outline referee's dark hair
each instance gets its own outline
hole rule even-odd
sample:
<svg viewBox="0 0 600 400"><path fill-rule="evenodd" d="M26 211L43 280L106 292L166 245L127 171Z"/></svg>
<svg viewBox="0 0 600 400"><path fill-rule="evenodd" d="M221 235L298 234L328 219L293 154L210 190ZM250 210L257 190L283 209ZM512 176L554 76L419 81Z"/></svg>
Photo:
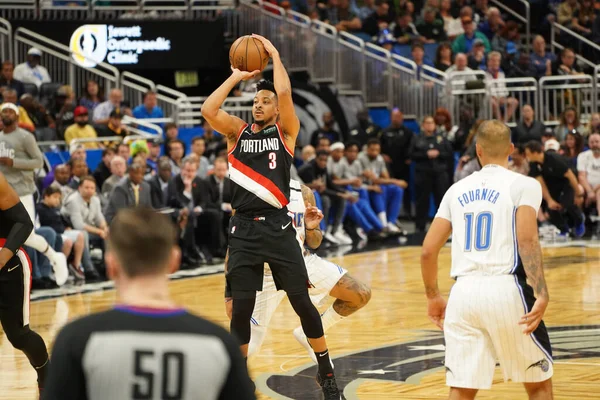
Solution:
<svg viewBox="0 0 600 400"><path fill-rule="evenodd" d="M528 142L527 142L524 149L528 149L531 153L543 153L544 151L542 143L536 140L532 140Z"/></svg>
<svg viewBox="0 0 600 400"><path fill-rule="evenodd" d="M110 231L107 241L107 256L111 254L115 257L124 273L131 278L141 276L172 272L167 270L176 244L176 232L172 222L166 215L159 213L148 207L138 207L119 210L110 225Z"/></svg>

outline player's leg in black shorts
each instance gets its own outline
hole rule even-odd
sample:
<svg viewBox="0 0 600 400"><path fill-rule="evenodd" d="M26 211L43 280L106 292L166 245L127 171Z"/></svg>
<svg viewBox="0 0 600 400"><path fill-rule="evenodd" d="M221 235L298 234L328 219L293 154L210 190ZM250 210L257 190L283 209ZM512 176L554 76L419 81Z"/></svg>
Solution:
<svg viewBox="0 0 600 400"><path fill-rule="evenodd" d="M36 370L38 374L38 384L43 387L49 360L47 350L43 339L29 327L29 298L31 287L31 263L24 250L19 250L0 271L0 323L10 343L17 349L25 353L31 364Z"/></svg>

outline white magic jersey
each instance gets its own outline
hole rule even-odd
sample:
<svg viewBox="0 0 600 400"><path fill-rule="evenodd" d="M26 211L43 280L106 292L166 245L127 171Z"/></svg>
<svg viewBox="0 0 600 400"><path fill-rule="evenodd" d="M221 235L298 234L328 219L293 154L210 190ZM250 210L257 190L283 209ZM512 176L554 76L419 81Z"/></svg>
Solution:
<svg viewBox="0 0 600 400"><path fill-rule="evenodd" d="M496 165L487 165L479 171L457 182L446 192L436 216L450 221L452 225L452 259L451 276L454 278L467 275L481 275L485 276L509 274L515 273L520 263L517 246L515 218L517 208L521 206L531 206L537 213L542 199L541 185L538 181Z"/></svg>
<svg viewBox="0 0 600 400"><path fill-rule="evenodd" d="M300 246L304 254L305 227L304 222L304 216L306 209L300 184L297 180L290 180L290 193L289 202L287 206L288 210L288 214L292 217L293 224L296 231L296 237Z"/></svg>

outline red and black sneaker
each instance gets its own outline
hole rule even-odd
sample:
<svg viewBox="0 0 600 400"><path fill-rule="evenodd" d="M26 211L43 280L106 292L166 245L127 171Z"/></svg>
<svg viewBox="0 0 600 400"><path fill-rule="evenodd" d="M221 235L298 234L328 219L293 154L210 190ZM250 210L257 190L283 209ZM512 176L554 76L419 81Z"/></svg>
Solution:
<svg viewBox="0 0 600 400"><path fill-rule="evenodd" d="M342 397L338 388L334 374L330 373L323 378L318 372L316 378L318 384L321 386L324 396L324 400L342 400Z"/></svg>

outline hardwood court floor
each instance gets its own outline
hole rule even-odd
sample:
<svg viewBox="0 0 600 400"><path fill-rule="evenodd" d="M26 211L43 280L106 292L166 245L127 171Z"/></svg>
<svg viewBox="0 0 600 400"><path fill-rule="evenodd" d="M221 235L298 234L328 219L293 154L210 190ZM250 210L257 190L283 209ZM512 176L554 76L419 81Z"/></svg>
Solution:
<svg viewBox="0 0 600 400"><path fill-rule="evenodd" d="M329 347L335 361L339 384L344 385L347 399L440 399L448 395L444 384L442 336L427 319L420 272L418 247L405 247L331 258L348 269L353 276L370 284L373 292L371 304L350 318L341 322L328 332ZM555 372L554 383L556 399L600 399L600 248L567 247L544 249L545 265L551 300L545 319L550 329L555 355ZM285 299L273 320L261 354L250 359L249 366L258 388L260 399L320 399L314 377L314 369L307 355L290 334L299 323ZM61 326L70 319L109 308L115 303L115 291L104 291L33 302L31 308L31 325L50 344ZM223 308L223 275L208 276L171 282L172 292L176 300L190 310L225 326L228 322ZM12 349L3 334L0 338L0 400L36 399L35 374L22 354ZM480 399L525 399L524 390L518 385L504 384L497 369L493 390L480 392ZM440 261L440 288L446 295L452 284L449 274L449 249L444 249Z"/></svg>

